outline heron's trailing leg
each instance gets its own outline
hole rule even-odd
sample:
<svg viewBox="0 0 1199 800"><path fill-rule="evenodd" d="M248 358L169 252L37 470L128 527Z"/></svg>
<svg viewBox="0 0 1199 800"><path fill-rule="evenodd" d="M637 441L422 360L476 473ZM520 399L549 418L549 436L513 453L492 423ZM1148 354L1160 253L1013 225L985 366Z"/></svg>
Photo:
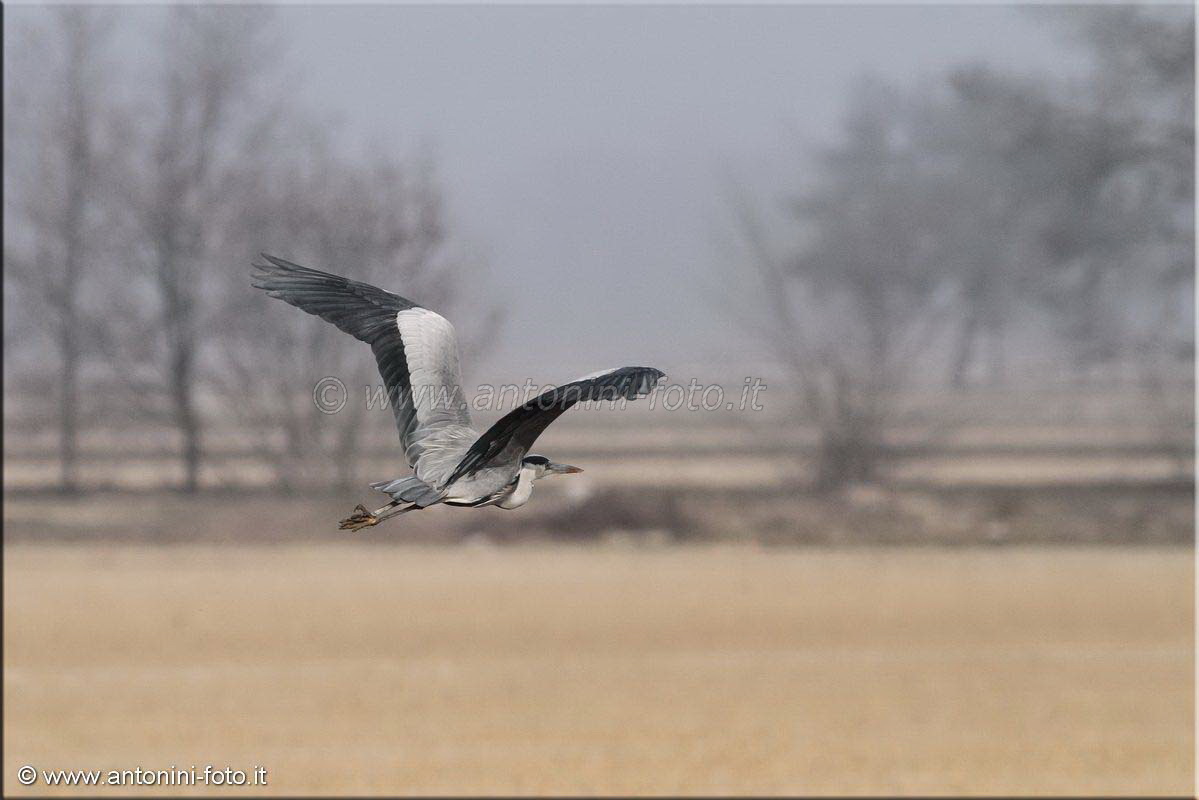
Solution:
<svg viewBox="0 0 1199 800"><path fill-rule="evenodd" d="M402 508L396 508L405 504L401 501L394 501L372 512L367 510L362 504L358 504L352 514L340 522L338 529L356 531L376 525L385 520L416 508L415 503Z"/></svg>

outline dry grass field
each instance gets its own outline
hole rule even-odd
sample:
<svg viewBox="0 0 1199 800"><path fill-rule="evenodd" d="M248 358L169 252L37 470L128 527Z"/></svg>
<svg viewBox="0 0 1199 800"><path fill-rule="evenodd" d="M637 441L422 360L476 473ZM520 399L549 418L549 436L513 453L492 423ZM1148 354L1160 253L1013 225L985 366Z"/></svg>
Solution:
<svg viewBox="0 0 1199 800"><path fill-rule="evenodd" d="M239 793L893 793L1190 794L1194 787L1193 553L1185 548L770 550L750 548L382 547L343 545L287 547L109 547L11 545L5 551L4 791L21 793L16 768L161 768L190 765L269 769L269 786Z"/></svg>

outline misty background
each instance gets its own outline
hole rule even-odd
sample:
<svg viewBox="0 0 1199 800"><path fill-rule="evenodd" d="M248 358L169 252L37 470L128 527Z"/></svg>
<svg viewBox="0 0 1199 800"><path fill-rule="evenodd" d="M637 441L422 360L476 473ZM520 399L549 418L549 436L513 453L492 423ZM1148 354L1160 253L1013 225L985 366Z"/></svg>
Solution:
<svg viewBox="0 0 1199 800"><path fill-rule="evenodd" d="M464 240L486 256L491 279L487 288L508 308L512 323L492 356L495 374L575 374L583 364L664 363L691 371L723 362L737 381L764 360L761 346L719 314L727 256L714 250L729 216L721 186L731 172L764 199L801 188L812 165L804 150L837 137L844 94L862 74L873 73L907 85L964 62L983 62L1022 75L1045 73L1077 78L1087 58L1030 15L1007 8L916 7L833 8L483 7L343 10L329 7L289 11L289 41L298 52L321 53L321 69L307 69L306 96L340 122L338 143L351 147L364 136L403 153L430 146L437 153L448 201ZM619 324L597 325L587 337L546 334L577 330L579 312L611 309Z"/></svg>
<svg viewBox="0 0 1199 800"><path fill-rule="evenodd" d="M821 520L796 535L793 520L812 508L892 507L903 491L984 493L988 499L947 537L1034 536L1006 519L1010 494L1064 486L1091 491L1112 481L1156 508L1152 492L1187 492L1193 424L1193 15L1188 7L818 6L740 7L16 7L6 25L5 489L32 498L43 492L245 491L326 497L400 470L389 412L369 404L376 371L364 347L249 290L248 263L261 251L378 284L440 311L456 324L463 347L467 396L483 384L553 383L619 364L656 364L677 384L719 385L735 402L746 379L763 380L762 410L637 405L618 413L581 413L550 430L539 446L594 465L589 477L545 491L570 519L585 505L628 510L622 526L721 537L680 507L769 497L770 522L738 522L741 537L824 538ZM312 402L313 386L328 375L349 386L344 409L327 415ZM1187 536L1172 515L1149 538ZM877 526L863 522L838 535L871 539ZM484 426L505 409L485 408L476 415ZM903 511L916 532L931 526Z"/></svg>

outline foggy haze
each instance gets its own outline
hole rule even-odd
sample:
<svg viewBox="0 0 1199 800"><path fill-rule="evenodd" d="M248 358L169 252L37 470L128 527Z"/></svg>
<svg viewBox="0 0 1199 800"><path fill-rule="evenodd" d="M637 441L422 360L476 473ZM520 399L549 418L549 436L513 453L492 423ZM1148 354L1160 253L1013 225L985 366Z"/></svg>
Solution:
<svg viewBox="0 0 1199 800"><path fill-rule="evenodd" d="M6 14L6 373L30 429L54 431L62 486L75 485L82 431L105 414L134 426L162 425L179 437L187 491L212 484L204 453L229 429L255 430L280 487L312 482L318 453L337 452L336 479L347 486L363 466L356 447L392 425L388 414L327 416L309 402L314 384L330 375L362 389L379 378L361 345L275 307L249 288L249 262L262 251L395 291L444 314L459 330L467 396L483 383L554 383L620 365L654 365L680 384L765 382L777 418L818 429L815 485L825 488L877 479L893 430L942 405L969 415L962 393L982 390L1008 410L1030 385L1052 392L1060 381L1112 381L1162 401L1155 414L1175 427L1193 356L1193 17L1185 7L871 6L184 6L15 7Z"/></svg>
<svg viewBox="0 0 1199 800"><path fill-rule="evenodd" d="M488 290L502 298L510 313L499 344L475 375L481 381L523 376L552 381L624 363L663 364L684 372L699 365L762 360L764 352L718 310L727 262L713 244L728 238L729 215L721 181L729 170L758 197L781 199L801 181L802 147L834 137L849 84L868 71L906 84L958 63L986 63L1020 75L1044 70L1060 78L1077 69L1083 56L1026 8L998 7L792 7L337 7L280 9L308 101L334 114L347 147L366 139L406 153L432 146L460 241L489 268ZM389 288L404 290L402 275Z"/></svg>

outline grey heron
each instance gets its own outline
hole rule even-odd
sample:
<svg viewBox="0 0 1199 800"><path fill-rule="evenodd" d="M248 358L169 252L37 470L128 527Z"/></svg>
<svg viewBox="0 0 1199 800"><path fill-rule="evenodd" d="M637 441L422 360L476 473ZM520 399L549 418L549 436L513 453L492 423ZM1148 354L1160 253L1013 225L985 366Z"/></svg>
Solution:
<svg viewBox="0 0 1199 800"><path fill-rule="evenodd" d="M506 414L481 435L473 428L461 384L459 357L454 327L444 317L405 298L376 287L262 254L263 262L254 262L253 286L329 323L371 346L388 395L411 476L372 483L371 487L392 498L389 503L371 512L359 503L353 514L340 522L341 529L360 530L399 514L440 504L455 506L517 508L529 502L535 482L548 476L581 472L581 468L559 463L529 452L537 437L560 415L580 401L635 399L648 395L665 374L656 368L631 366L602 371L547 390Z"/></svg>

